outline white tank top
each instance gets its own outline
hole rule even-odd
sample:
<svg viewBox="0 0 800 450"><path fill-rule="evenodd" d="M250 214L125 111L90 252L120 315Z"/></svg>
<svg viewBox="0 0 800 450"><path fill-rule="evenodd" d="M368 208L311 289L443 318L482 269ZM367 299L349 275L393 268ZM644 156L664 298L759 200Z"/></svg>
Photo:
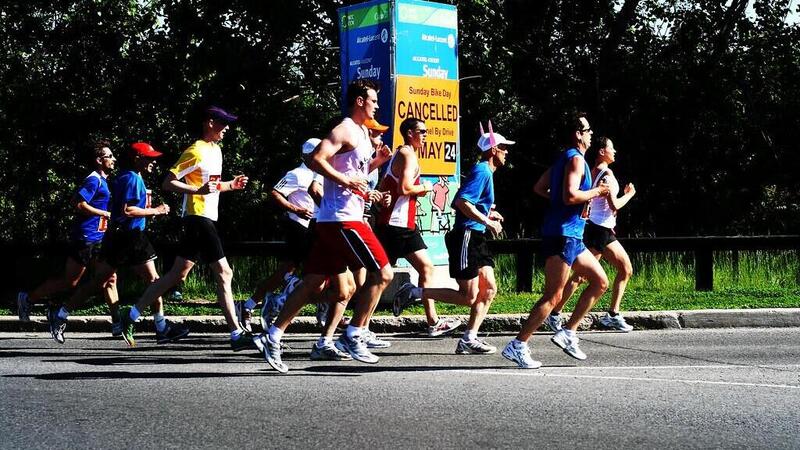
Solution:
<svg viewBox="0 0 800 450"><path fill-rule="evenodd" d="M331 222L362 221L365 201L363 197L325 177L323 188L324 192L317 217L317 222ZM364 128L358 125L350 118L345 118L342 123L351 129L351 133L359 138L355 148L349 151L336 153L330 160L331 165L338 171L349 177L359 177L364 179L368 178L369 163L373 153L373 148Z"/></svg>
<svg viewBox="0 0 800 450"><path fill-rule="evenodd" d="M616 215L614 210L610 206L607 196L601 196L590 199L591 205L589 219L592 223L606 228L613 229L616 225ZM619 186L615 177L610 176L605 180L609 186L610 194L615 197L619 194ZM593 188L598 186L608 171L607 168L599 172L593 183Z"/></svg>

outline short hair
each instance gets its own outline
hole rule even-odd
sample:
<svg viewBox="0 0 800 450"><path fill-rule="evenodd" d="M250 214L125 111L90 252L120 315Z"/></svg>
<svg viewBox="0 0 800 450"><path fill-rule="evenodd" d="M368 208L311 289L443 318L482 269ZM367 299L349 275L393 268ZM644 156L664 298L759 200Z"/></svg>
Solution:
<svg viewBox="0 0 800 450"><path fill-rule="evenodd" d="M93 143L92 156L92 161L97 158L101 158L105 155L104 148L108 148L111 149L111 144L109 140L105 139L99 139Z"/></svg>
<svg viewBox="0 0 800 450"><path fill-rule="evenodd" d="M404 119L400 125L400 132L404 140L407 139L407 135L408 131L416 129L418 126L418 124L425 124L424 120L413 117L409 117Z"/></svg>
<svg viewBox="0 0 800 450"><path fill-rule="evenodd" d="M587 112L577 111L569 114L569 115L563 126L563 130L562 135L566 145L570 146L574 144L574 133L583 129L583 125L580 119L582 118L587 119Z"/></svg>
<svg viewBox="0 0 800 450"><path fill-rule="evenodd" d="M350 107L354 106L357 98L360 97L366 98L369 89L375 90L376 92L380 90L380 84L375 80L362 78L353 81L348 86L346 97L347 106Z"/></svg>

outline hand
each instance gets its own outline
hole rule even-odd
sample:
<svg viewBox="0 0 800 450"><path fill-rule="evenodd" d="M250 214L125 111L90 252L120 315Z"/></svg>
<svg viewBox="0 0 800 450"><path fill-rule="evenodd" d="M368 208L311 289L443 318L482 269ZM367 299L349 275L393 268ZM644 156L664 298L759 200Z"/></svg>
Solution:
<svg viewBox="0 0 800 450"><path fill-rule="evenodd" d="M391 204L391 195L389 191L384 191L386 192L382 192L382 196L381 203L382 206L387 207Z"/></svg>
<svg viewBox="0 0 800 450"><path fill-rule="evenodd" d="M387 160L391 157L393 153L391 149L386 144L382 144L379 148L376 149L376 157L382 160Z"/></svg>
<svg viewBox="0 0 800 450"><path fill-rule="evenodd" d="M217 190L218 181L209 181L203 185L195 191L194 195L207 195Z"/></svg>
<svg viewBox="0 0 800 450"><path fill-rule="evenodd" d="M241 174L234 177L230 184L232 190L240 190L245 189L249 179L246 175Z"/></svg>
<svg viewBox="0 0 800 450"><path fill-rule="evenodd" d="M636 190L633 183L629 183L625 186L624 190L624 194L629 194L632 196L634 196L636 194Z"/></svg>
<svg viewBox="0 0 800 450"><path fill-rule="evenodd" d="M346 177L345 187L353 191L360 192L367 192L368 188L368 183L366 179L353 177L353 178Z"/></svg>
<svg viewBox="0 0 800 450"><path fill-rule="evenodd" d="M102 212L101 216L107 219L110 219L111 217L111 212L109 211L102 211Z"/></svg>
<svg viewBox="0 0 800 450"><path fill-rule="evenodd" d="M169 213L170 209L169 205L166 204L162 204L153 209L157 210L156 211L156 215L165 215Z"/></svg>
<svg viewBox="0 0 800 450"><path fill-rule="evenodd" d="M609 185L603 182L601 182L596 189L598 190L596 197L607 195L610 191L610 189Z"/></svg>
<svg viewBox="0 0 800 450"><path fill-rule="evenodd" d="M488 216L490 220L500 221L499 222L505 221L503 217L500 213L495 210L491 210Z"/></svg>
<svg viewBox="0 0 800 450"><path fill-rule="evenodd" d="M501 234L502 230L502 225L500 221L490 219L486 225L490 230L494 236L497 236Z"/></svg>
<svg viewBox="0 0 800 450"><path fill-rule="evenodd" d="M296 215L304 219L309 219L313 218L313 211L310 210L306 208L301 208L299 207L293 211Z"/></svg>

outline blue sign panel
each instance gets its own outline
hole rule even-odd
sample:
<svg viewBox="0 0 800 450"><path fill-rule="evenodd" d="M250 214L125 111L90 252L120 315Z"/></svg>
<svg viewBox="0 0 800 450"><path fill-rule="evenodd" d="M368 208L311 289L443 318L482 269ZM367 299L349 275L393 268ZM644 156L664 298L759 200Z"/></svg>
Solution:
<svg viewBox="0 0 800 450"><path fill-rule="evenodd" d="M348 107L345 101L347 85L354 80L364 78L377 80L381 87L378 97L379 110L377 120L383 124L390 124L392 116L393 87L392 83L391 50L392 42L390 4L384 0L380 0L342 8L339 9L341 57L342 100L342 111L346 116Z"/></svg>
<svg viewBox="0 0 800 450"><path fill-rule="evenodd" d="M457 12L455 6L416 0L397 0L394 11L397 41L396 50L396 71L398 75L407 75L454 80L458 80L458 45Z"/></svg>

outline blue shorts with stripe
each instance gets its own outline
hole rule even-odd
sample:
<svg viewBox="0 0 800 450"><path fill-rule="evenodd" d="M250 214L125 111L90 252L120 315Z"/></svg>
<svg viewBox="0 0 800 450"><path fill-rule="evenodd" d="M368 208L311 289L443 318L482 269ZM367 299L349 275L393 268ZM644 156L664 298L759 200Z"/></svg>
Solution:
<svg viewBox="0 0 800 450"><path fill-rule="evenodd" d="M449 268L450 276L457 280L469 280L477 277L481 267L494 267L494 262L487 245L485 233L467 228L457 228L445 234L445 241L448 252L449 260Z"/></svg>

